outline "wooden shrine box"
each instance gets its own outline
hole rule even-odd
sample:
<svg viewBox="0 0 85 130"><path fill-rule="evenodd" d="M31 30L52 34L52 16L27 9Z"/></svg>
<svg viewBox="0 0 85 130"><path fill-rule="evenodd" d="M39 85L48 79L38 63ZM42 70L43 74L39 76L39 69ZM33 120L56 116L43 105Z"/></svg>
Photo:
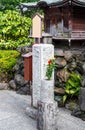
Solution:
<svg viewBox="0 0 85 130"><path fill-rule="evenodd" d="M32 28L32 37L37 38L41 38L42 36L42 16L38 13L36 14L35 14L32 21L33 21L32 25L33 23Z"/></svg>
<svg viewBox="0 0 85 130"><path fill-rule="evenodd" d="M32 52L30 52L24 55L22 55L24 58L24 79L30 81L32 81Z"/></svg>

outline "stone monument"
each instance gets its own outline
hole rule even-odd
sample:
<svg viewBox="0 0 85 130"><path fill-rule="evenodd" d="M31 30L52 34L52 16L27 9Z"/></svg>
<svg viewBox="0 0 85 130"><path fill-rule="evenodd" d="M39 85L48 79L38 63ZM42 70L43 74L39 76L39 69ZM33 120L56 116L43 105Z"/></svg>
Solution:
<svg viewBox="0 0 85 130"><path fill-rule="evenodd" d="M48 64L48 60L53 58L54 56L54 46L51 44L37 44L33 45L33 68L32 66L33 70L33 75L32 88L33 88L32 92L33 106L31 108L27 108L27 109L29 116L35 119L37 119L37 126L38 130L57 130L56 127L56 121L57 109L58 111L57 107L57 103L54 102L54 72L53 72L51 80L47 80L46 73L47 66ZM38 109L33 109L36 108Z"/></svg>
<svg viewBox="0 0 85 130"><path fill-rule="evenodd" d="M46 76L46 69L48 62L48 60L52 58L54 55L54 46L51 44L36 44L34 45L33 46L33 85L32 83L33 91L33 107L37 107L37 102L40 101L40 94L41 80L46 78L45 74ZM54 77L51 78L54 79Z"/></svg>

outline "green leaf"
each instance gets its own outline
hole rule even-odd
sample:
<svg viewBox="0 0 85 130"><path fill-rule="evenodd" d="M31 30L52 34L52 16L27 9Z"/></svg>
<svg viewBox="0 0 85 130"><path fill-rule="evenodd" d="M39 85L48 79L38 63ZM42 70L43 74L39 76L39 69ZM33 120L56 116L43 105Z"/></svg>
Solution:
<svg viewBox="0 0 85 130"><path fill-rule="evenodd" d="M69 90L66 89L65 92L68 94L70 94Z"/></svg>
<svg viewBox="0 0 85 130"><path fill-rule="evenodd" d="M69 90L69 94L70 94L72 95L76 92L74 88L73 90Z"/></svg>
<svg viewBox="0 0 85 130"><path fill-rule="evenodd" d="M23 16L21 16L21 14L19 12L11 10L7 10L3 12L0 12L0 49L16 49L19 45L24 44L24 45L30 42L31 45L32 41L32 39L31 41L28 37L31 24L32 26L32 22L31 18ZM3 46L2 40L4 40L4 45ZM6 43L8 44L5 45L5 43Z"/></svg>
<svg viewBox="0 0 85 130"><path fill-rule="evenodd" d="M75 73L76 72L72 72L65 85L65 90L66 94L64 94L70 97L77 96L78 96L81 85L81 76L80 75Z"/></svg>
<svg viewBox="0 0 85 130"><path fill-rule="evenodd" d="M75 86L75 82L72 81L74 80L69 79L68 81L68 85L69 84L74 87Z"/></svg>
<svg viewBox="0 0 85 130"><path fill-rule="evenodd" d="M63 102L64 104L67 98L67 95L64 95L63 98Z"/></svg>

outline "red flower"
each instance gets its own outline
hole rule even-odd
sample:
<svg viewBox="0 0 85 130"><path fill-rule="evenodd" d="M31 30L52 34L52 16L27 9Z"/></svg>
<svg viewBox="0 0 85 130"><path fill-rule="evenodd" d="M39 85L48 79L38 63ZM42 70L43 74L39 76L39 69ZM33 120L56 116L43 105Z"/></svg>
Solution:
<svg viewBox="0 0 85 130"><path fill-rule="evenodd" d="M48 64L51 64L53 62L50 60L48 60Z"/></svg>

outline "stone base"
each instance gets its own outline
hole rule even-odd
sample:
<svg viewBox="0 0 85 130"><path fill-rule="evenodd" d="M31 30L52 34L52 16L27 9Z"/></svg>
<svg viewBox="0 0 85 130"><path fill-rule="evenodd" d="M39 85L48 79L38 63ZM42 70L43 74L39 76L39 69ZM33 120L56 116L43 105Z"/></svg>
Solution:
<svg viewBox="0 0 85 130"><path fill-rule="evenodd" d="M33 119L37 120L37 109L36 109L32 107L27 107L26 110L26 114Z"/></svg>
<svg viewBox="0 0 85 130"><path fill-rule="evenodd" d="M56 119L58 107L57 108L57 103L44 103L40 101L39 103L38 101L38 109L37 122L37 126L38 130L59 130L57 129L56 128Z"/></svg>
<svg viewBox="0 0 85 130"><path fill-rule="evenodd" d="M71 115L71 112L63 108L59 109L61 108L57 109L56 108L57 113L56 120L56 130L58 129L59 130L85 130L85 124L83 120L82 122L82 120ZM34 119L38 119L34 117L37 117L37 111L36 109L31 107L27 107L26 112L26 114L30 117ZM34 116L35 114L36 116ZM51 130L53 130L52 128Z"/></svg>

